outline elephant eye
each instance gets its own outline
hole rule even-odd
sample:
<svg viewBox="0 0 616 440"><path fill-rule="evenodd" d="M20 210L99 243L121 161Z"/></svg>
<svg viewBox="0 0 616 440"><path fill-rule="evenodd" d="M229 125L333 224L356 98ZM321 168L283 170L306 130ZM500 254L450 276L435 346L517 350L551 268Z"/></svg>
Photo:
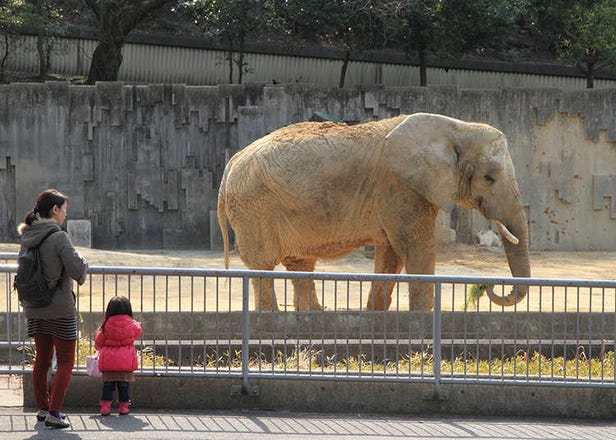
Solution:
<svg viewBox="0 0 616 440"><path fill-rule="evenodd" d="M492 184L496 181L495 180L491 175L485 175L484 178L487 183Z"/></svg>

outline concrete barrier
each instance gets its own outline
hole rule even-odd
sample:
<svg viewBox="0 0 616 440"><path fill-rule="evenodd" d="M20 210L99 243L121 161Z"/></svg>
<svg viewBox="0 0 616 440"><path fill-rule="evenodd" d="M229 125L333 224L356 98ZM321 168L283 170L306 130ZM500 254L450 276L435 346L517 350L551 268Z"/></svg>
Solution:
<svg viewBox="0 0 616 440"><path fill-rule="evenodd" d="M608 388L589 388L542 386L517 386L494 383L486 385L468 384L443 385L443 398L434 398L432 384L411 382L386 382L339 380L253 379L250 383L256 393L250 395L238 393L240 379L228 378L179 377L140 377L131 386L132 410L138 412L140 408L177 410L181 409L198 410L246 409L295 411L329 413L420 414L446 414L488 416L522 416L597 418L613 419L616 415L616 390ZM74 376L65 400L64 408L90 408L96 413L102 387L100 380L85 376ZM30 408L34 406L31 378L28 374L24 379L24 406Z"/></svg>

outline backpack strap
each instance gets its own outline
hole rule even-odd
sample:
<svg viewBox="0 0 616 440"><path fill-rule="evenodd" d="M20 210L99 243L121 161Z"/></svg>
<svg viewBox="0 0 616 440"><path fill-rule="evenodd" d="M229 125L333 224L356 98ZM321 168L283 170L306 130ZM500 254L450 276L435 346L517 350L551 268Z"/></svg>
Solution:
<svg viewBox="0 0 616 440"><path fill-rule="evenodd" d="M40 248L40 247L47 238L53 234L61 230L61 228L54 228L47 233L35 248ZM51 289L54 294L56 290L60 285L59 280L57 280L55 286ZM62 273L61 271L60 281L62 277L63 277L65 268L63 267L62 268Z"/></svg>
<svg viewBox="0 0 616 440"><path fill-rule="evenodd" d="M39 243L38 245L33 248L39 248L47 238L56 232L60 231L62 229L58 228L54 228L47 233Z"/></svg>

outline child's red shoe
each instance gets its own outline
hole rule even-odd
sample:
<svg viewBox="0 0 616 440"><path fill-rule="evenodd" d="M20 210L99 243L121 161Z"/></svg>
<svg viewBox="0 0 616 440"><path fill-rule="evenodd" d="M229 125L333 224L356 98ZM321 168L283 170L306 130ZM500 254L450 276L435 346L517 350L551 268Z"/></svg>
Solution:
<svg viewBox="0 0 616 440"><path fill-rule="evenodd" d="M131 402L119 402L118 405L118 409L119 415L127 415L129 412L129 403Z"/></svg>
<svg viewBox="0 0 616 440"><path fill-rule="evenodd" d="M112 401L100 401L100 414L104 416L106 416L110 415L111 411L111 407Z"/></svg>

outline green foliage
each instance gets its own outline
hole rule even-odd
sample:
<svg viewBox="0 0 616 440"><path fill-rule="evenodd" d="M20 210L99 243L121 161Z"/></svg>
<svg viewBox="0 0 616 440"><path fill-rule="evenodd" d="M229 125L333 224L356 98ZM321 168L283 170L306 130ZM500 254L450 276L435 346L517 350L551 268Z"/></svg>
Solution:
<svg viewBox="0 0 616 440"><path fill-rule="evenodd" d="M232 48L239 48L246 36L255 37L262 24L265 17L263 7L268 3L255 0L180 0L177 5L177 12L191 18L202 31L205 37L216 39Z"/></svg>
<svg viewBox="0 0 616 440"><path fill-rule="evenodd" d="M559 41L565 26L565 21L570 10L579 0L530 0L528 9L524 15L524 23L523 27L524 31L528 33L537 50L544 50L555 55L560 44Z"/></svg>
<svg viewBox="0 0 616 440"><path fill-rule="evenodd" d="M23 22L23 17L20 11L25 6L25 0L2 0L0 3L0 31L4 33L16 30Z"/></svg>
<svg viewBox="0 0 616 440"><path fill-rule="evenodd" d="M314 41L324 46L341 48L344 52L344 57L340 75L339 86L344 87L346 71L351 55L363 52L367 50L386 47L393 34L390 30L391 26L392 11L388 1L368 0L288 0L276 10L284 19L283 29L287 36L296 36L304 41Z"/></svg>
<svg viewBox="0 0 616 440"><path fill-rule="evenodd" d="M5 76L5 65L8 58L16 49L17 43L20 37L19 30L25 20L23 9L25 8L26 4L25 0L0 0L0 82L4 82Z"/></svg>
<svg viewBox="0 0 616 440"><path fill-rule="evenodd" d="M467 294L467 299L464 308L465 311L471 309L476 309L480 298L486 291L486 286L482 284L479 285L471 284Z"/></svg>
<svg viewBox="0 0 616 440"><path fill-rule="evenodd" d="M591 1L579 2L572 7L564 23L564 30L561 40L559 56L561 60L575 64L581 71L587 75L588 80L587 87L592 88L592 75L595 70L607 66L616 66L616 3L612 0L602 0L600 1Z"/></svg>
<svg viewBox="0 0 616 440"><path fill-rule="evenodd" d="M385 46L387 42L387 25L386 20L389 16L387 1L367 0L289 0L284 3L284 10L283 14L287 22L287 30L292 34L300 36L305 40L314 40L328 46L336 46L353 51L360 51L372 48Z"/></svg>
<svg viewBox="0 0 616 440"><path fill-rule="evenodd" d="M70 0L2 0L0 4L0 45L2 60L0 79L3 80L5 61L14 49L20 36L19 32L23 29L35 32L38 40L37 45L41 77L46 76L50 61L51 52L58 36L62 34L69 24L63 19L66 12L74 11L75 4Z"/></svg>
<svg viewBox="0 0 616 440"><path fill-rule="evenodd" d="M395 17L395 26L397 37L393 40L408 54L417 57L420 64L422 85L427 85L427 78L425 77L426 59L430 54L442 58L453 58L471 51L481 52L485 48L501 48L506 40L518 30L518 26L529 0L405 0L395 1L391 0L391 4L396 4L398 12Z"/></svg>
<svg viewBox="0 0 616 440"><path fill-rule="evenodd" d="M28 27L39 35L38 49L42 75L50 56L55 37L65 29L77 9L88 9L100 31L101 41L94 54L87 82L116 79L122 61L121 50L128 34L139 24L155 16L163 5L176 5L171 10L180 19L175 32L185 31L187 19L194 23L203 37L217 41L226 48L230 82L241 82L243 73L251 71L244 56L247 43L266 40L287 44L312 44L341 49L342 66L339 86L343 86L348 63L356 55L369 50L391 49L404 51L420 64L420 83L427 85L426 72L430 57L455 59L463 55L492 54L509 61L549 54L578 67L588 78L588 86L592 88L593 74L599 69L616 65L616 2L610 0L282 0L0 0L0 77L4 72L4 63L14 50L19 37L18 29Z"/></svg>
<svg viewBox="0 0 616 440"><path fill-rule="evenodd" d="M229 65L229 82L234 82L234 65L238 68L238 83L242 82L243 73L251 71L244 59L244 48L247 40L258 40L262 35L272 28L273 14L272 1L246 0L179 0L176 9L179 14L191 18L201 31L204 37L216 40L225 46L228 50L227 61ZM239 54L234 58L233 52Z"/></svg>

